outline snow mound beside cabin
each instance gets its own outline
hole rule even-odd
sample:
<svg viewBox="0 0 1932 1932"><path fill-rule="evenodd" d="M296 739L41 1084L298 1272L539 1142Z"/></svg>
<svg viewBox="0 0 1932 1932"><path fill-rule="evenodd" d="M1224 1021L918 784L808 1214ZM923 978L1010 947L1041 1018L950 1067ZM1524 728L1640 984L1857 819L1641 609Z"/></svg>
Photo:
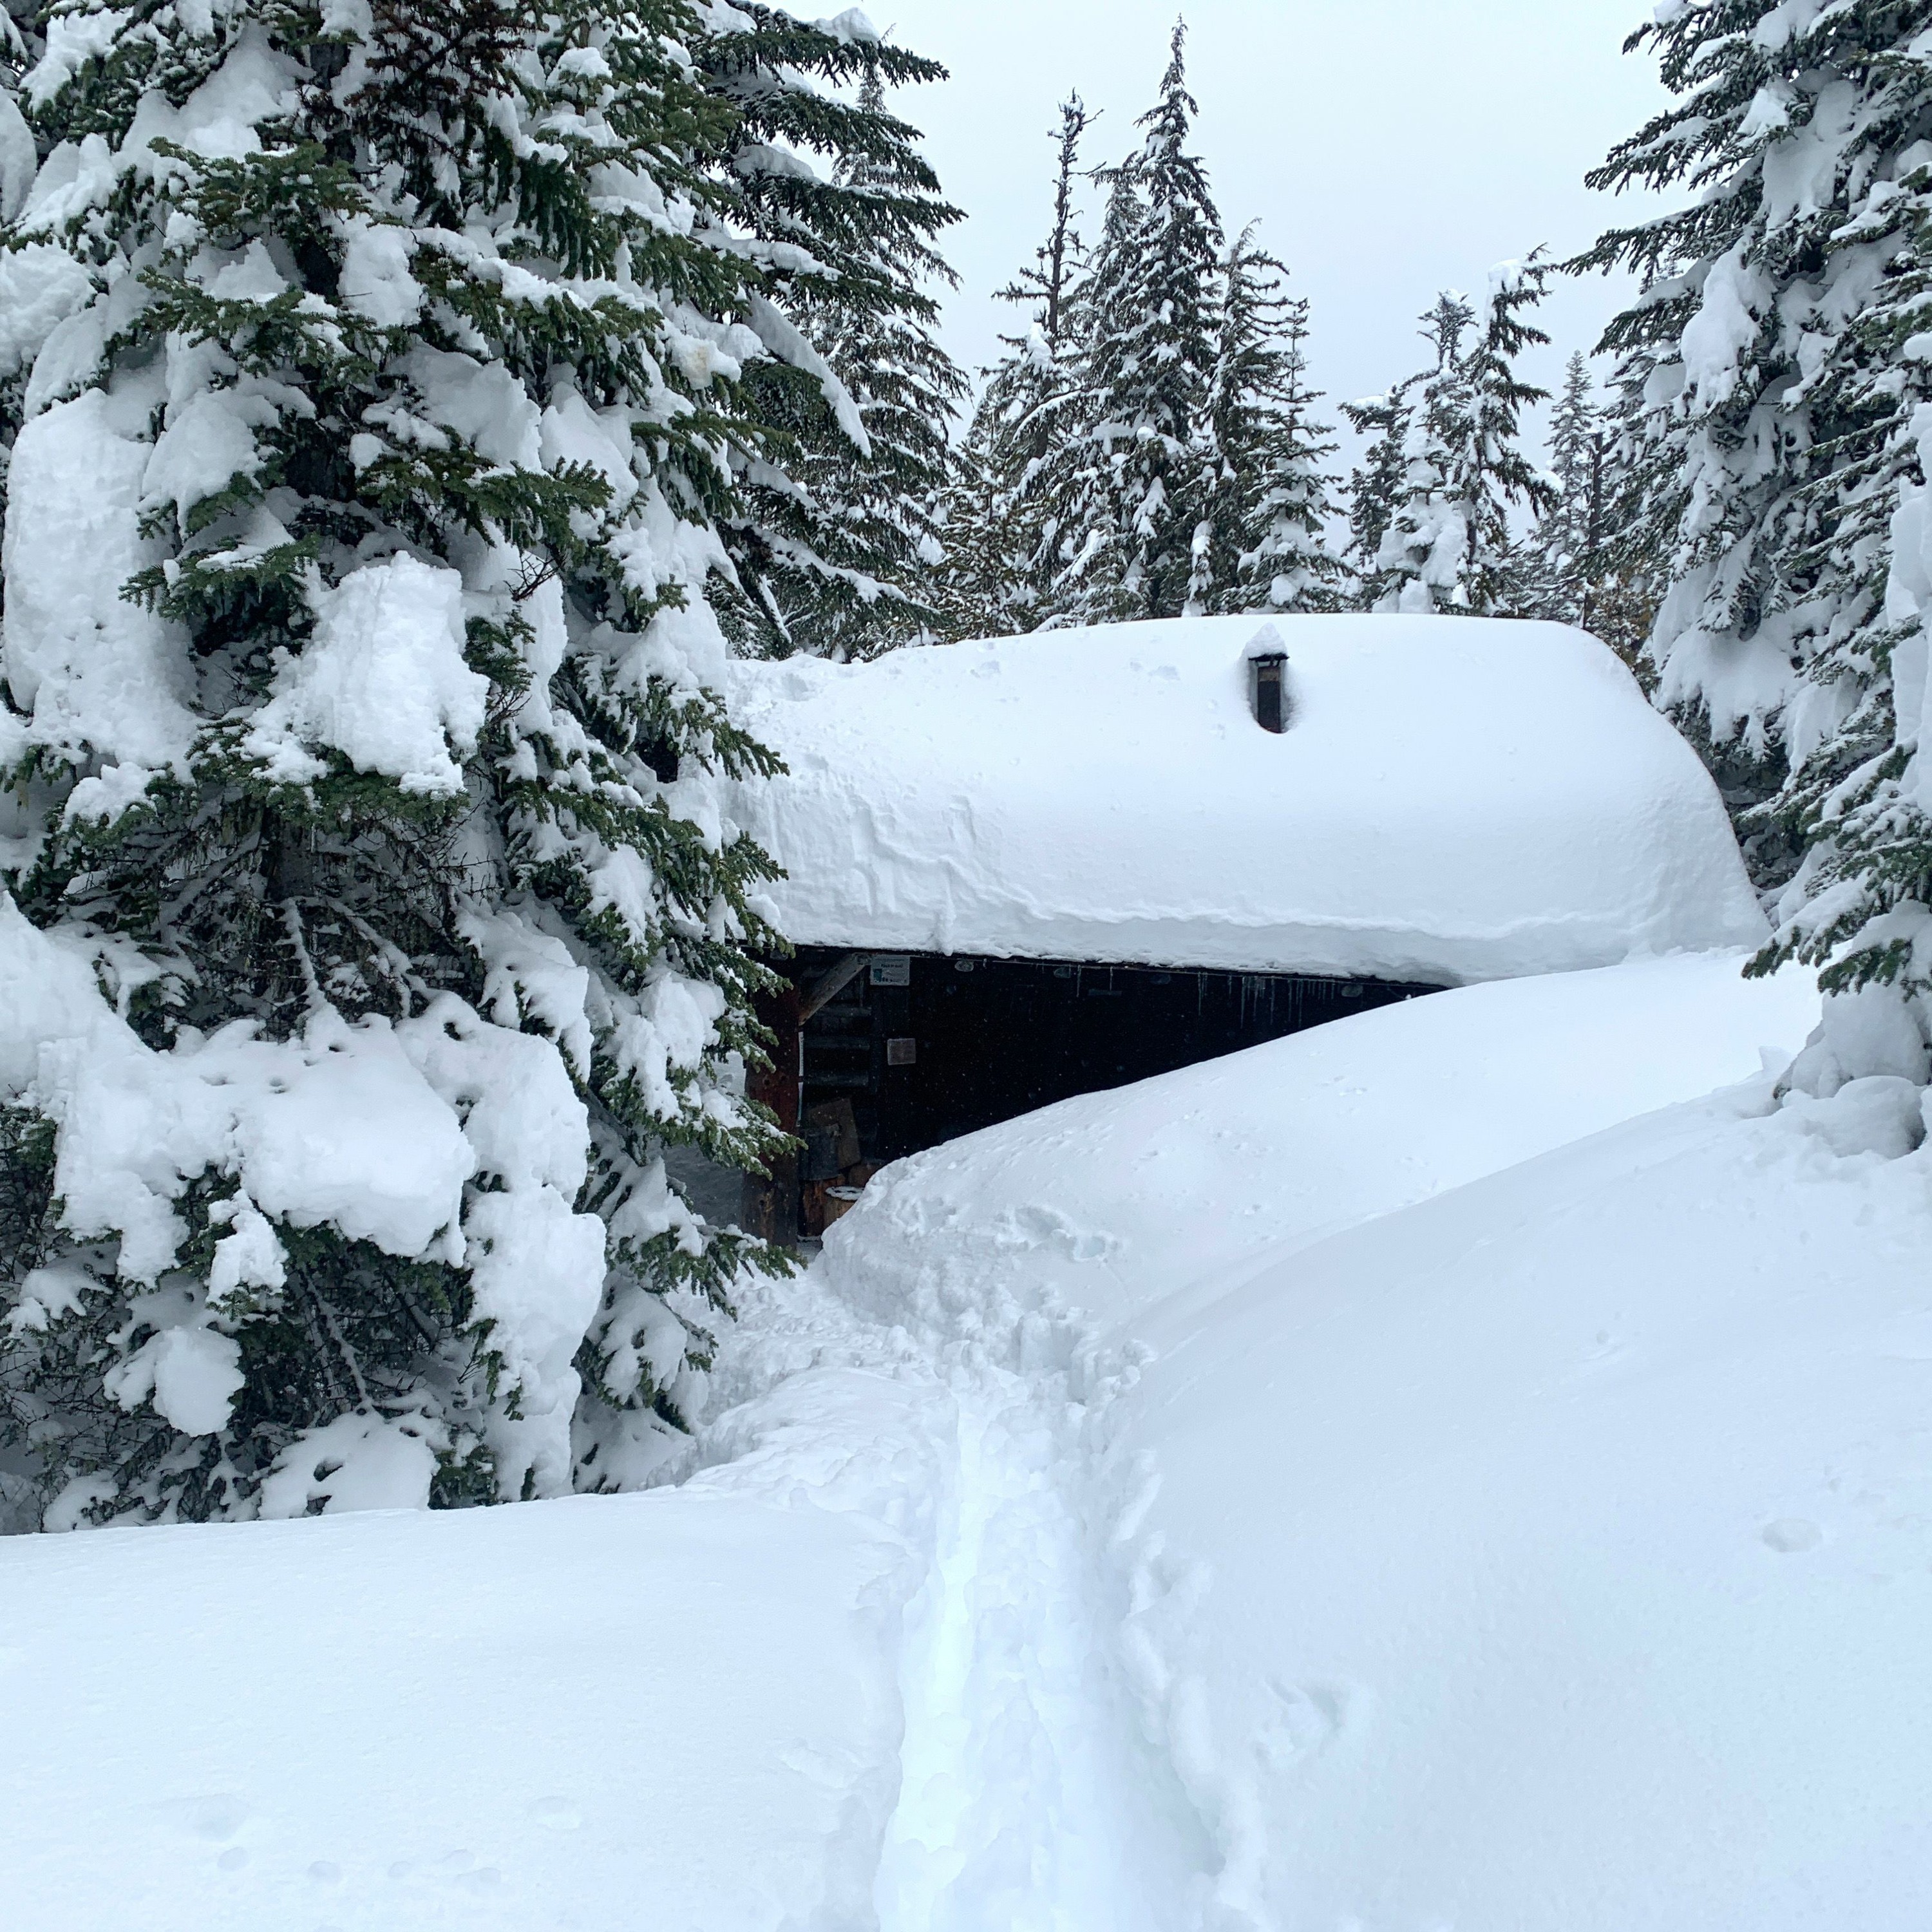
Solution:
<svg viewBox="0 0 1932 1932"><path fill-rule="evenodd" d="M1456 992L1346 1022L1298 1040L1004 1126L911 1162L829 1238L824 1270L834 1292L1047 1358L1094 1312L1075 1359L1142 1358L1090 1435L1090 1533L1113 1558L1113 1654L1208 1843L1184 1926L1286 1932L1480 1928L1483 1932L1911 1932L1932 1914L1932 1732L1924 1722L1923 1633L1932 1614L1932 1156L1906 1082L1858 1081L1831 1102L1776 1100L1773 1081L1816 1010L1802 982L1759 988L1650 968ZM1716 1096L1662 1106L1704 1077L1745 1075L1761 1039L1770 1068ZM1240 1232L1244 1205L1272 1238Z"/></svg>
<svg viewBox="0 0 1932 1932"><path fill-rule="evenodd" d="M1636 962L1618 967L1460 988L1373 1010L1117 1090L1077 1096L910 1157L886 1168L826 1238L826 1258L844 1298L883 1320L896 1318L909 1281L943 1276L962 1294L1002 1287L1068 1306L1109 1328L1196 1285L1211 1294L1240 1272L1348 1226L1396 1211L1645 1114L1744 1081L1793 1057L1818 1017L1815 978L1801 968L1748 981L1741 952Z"/></svg>
<svg viewBox="0 0 1932 1932"><path fill-rule="evenodd" d="M1160 1486L1137 1529L1154 1549L1141 1635L1181 1690L1205 1799L1218 1808L1229 1888L1271 1932L1462 1925L1494 1932L1910 1932L1932 1916L1932 1738L1924 1718L1924 1632L1932 1612L1932 1301L1923 1262L1932 1232L1928 1156L1838 1151L1798 1113L1771 1112L1768 1084L1650 1118L1334 1238L1140 1330L1153 1352L1115 1454L1153 1458Z"/></svg>
<svg viewBox="0 0 1932 1932"><path fill-rule="evenodd" d="M1642 954L1758 945L1766 932L1717 793L1699 761L1605 646L1561 626L1439 618L1340 616L1272 620L1287 656L1290 728L1275 736L1251 716L1246 652L1263 620L1240 616L1133 623L900 652L859 666L800 660L734 664L727 674L734 711L788 765L789 777L743 788L734 809L790 873L773 890L781 929L806 944L1459 982L1604 966Z"/></svg>

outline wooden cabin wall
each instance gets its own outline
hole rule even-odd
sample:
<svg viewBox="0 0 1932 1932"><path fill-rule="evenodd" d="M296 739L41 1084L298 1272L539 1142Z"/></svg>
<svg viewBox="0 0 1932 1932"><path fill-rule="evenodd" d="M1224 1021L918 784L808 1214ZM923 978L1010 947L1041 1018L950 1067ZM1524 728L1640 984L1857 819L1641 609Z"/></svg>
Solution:
<svg viewBox="0 0 1932 1932"><path fill-rule="evenodd" d="M797 980L780 993L759 998L757 1016L775 1036L768 1067L747 1069L746 1096L770 1108L786 1133L796 1136L800 1131L802 1072L801 995ZM774 1160L770 1176L746 1176L742 1225L747 1232L788 1246L800 1238L800 1158L793 1152Z"/></svg>
<svg viewBox="0 0 1932 1932"><path fill-rule="evenodd" d="M808 1234L822 1231L830 1188L861 1185L883 1163L1073 1095L1122 1085L1436 988L1385 982L914 956L873 956L859 971L850 954L807 949L788 968L814 1009L800 1024L800 995L768 1016L798 1067L787 1107L780 1072L752 1090L808 1141L793 1177L776 1176L769 1194L790 1191L788 1199L760 1208L758 1225L777 1231L790 1222Z"/></svg>

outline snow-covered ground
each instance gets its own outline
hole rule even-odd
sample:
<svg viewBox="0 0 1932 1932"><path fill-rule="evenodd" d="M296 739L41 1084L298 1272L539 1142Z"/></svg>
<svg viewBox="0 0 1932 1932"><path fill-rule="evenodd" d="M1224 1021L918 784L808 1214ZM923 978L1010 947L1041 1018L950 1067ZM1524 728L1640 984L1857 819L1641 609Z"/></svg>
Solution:
<svg viewBox="0 0 1932 1932"><path fill-rule="evenodd" d="M1932 1606L1932 1178L1913 1088L1882 1080L1778 1108L1772 1082L1815 1016L1803 982L1741 982L1734 959L1678 959L1441 994L998 1128L893 1169L832 1236L819 1266L751 1306L716 1375L711 1420L680 1489L438 1517L404 1514L0 1541L1 1880L22 1932L648 1924L670 1932L1906 1932L1932 1914L1932 1750L1922 1643Z"/></svg>

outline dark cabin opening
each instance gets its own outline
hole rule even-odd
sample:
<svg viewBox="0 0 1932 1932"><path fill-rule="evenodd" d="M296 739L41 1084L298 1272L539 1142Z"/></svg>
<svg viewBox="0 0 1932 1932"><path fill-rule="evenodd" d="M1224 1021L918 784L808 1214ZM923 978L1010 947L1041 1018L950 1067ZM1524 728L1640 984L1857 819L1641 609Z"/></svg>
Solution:
<svg viewBox="0 0 1932 1932"><path fill-rule="evenodd" d="M1417 984L1307 976L1256 974L803 949L787 968L796 989L764 1015L781 1036L772 1075L752 1088L806 1144L802 1155L748 1202L751 1226L778 1240L819 1234L884 1163L1072 1096L1120 1086L1438 988Z"/></svg>

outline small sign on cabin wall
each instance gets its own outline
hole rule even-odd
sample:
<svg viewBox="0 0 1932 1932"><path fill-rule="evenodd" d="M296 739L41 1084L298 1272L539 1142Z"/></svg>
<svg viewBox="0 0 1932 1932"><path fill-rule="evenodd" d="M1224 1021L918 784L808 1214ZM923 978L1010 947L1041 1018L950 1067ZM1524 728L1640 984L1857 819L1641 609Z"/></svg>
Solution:
<svg viewBox="0 0 1932 1932"><path fill-rule="evenodd" d="M911 975L910 956L875 955L870 963L869 977L872 986L886 987L910 987Z"/></svg>
<svg viewBox="0 0 1932 1932"><path fill-rule="evenodd" d="M914 1066L917 1061L917 1041L914 1037L888 1037L886 1042L886 1064L889 1067Z"/></svg>

